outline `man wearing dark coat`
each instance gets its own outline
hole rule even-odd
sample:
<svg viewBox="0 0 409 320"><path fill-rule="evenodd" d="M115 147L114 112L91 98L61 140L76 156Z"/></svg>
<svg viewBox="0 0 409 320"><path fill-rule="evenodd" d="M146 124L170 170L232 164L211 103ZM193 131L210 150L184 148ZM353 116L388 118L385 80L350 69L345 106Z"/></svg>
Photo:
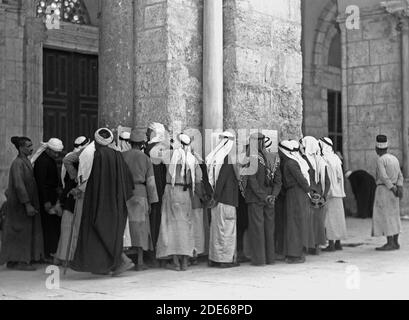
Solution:
<svg viewBox="0 0 409 320"><path fill-rule="evenodd" d="M245 195L248 206L248 235L250 244L251 256L251 260L253 265L275 264L275 217L274 202L281 189L281 176L278 156L275 157L267 152L265 148L265 137L262 133L250 136L250 143L255 140L257 148L257 154L253 156L258 165L256 173L248 177L247 186Z"/></svg>
<svg viewBox="0 0 409 320"><path fill-rule="evenodd" d="M81 272L90 272L96 274L108 274L117 275L135 266L123 253L123 238L128 214L126 203L132 196L133 188L132 173L125 162L121 153L110 146L113 142L113 133L107 129L99 129L95 134L95 151L91 174L88 181L84 196L83 212L76 251L71 266L73 270Z"/></svg>
<svg viewBox="0 0 409 320"><path fill-rule="evenodd" d="M282 163L282 185L285 190L285 209L286 217L285 226L286 224L285 254L287 258L287 263L304 263L305 259L303 249L304 247L305 217L308 212L310 204L308 195L311 191L309 180L308 164L302 158L299 152L299 144L295 141L282 141L279 146L279 152Z"/></svg>
<svg viewBox="0 0 409 320"><path fill-rule="evenodd" d="M39 213L39 204L37 187L31 163L27 158L33 153L33 146L31 140L25 137L13 137L11 141L15 146L19 152L18 156L13 162L10 169L8 188L6 192L7 197L5 222L3 228L2 246L0 252L0 265L6 263L9 269L25 271L36 271L35 267L30 262L39 261L44 256L43 238L40 214Z"/></svg>
<svg viewBox="0 0 409 320"><path fill-rule="evenodd" d="M53 256L57 251L60 234L62 212L59 212L57 202L59 199L58 189L60 188L60 176L58 172L56 158L57 160L63 148L63 144L59 139L53 138L46 143L43 143L34 155L31 161L34 165L34 175L37 183L40 205L40 210L44 242L45 263L53 263Z"/></svg>
<svg viewBox="0 0 409 320"><path fill-rule="evenodd" d="M350 182L352 190L357 202L358 212L358 217L364 219L368 218L372 218L375 195L377 185L374 177L367 172L363 170L359 170L352 172L348 172L346 175Z"/></svg>
<svg viewBox="0 0 409 320"><path fill-rule="evenodd" d="M150 152L155 149L161 148L162 143L166 143L167 136L166 131L163 125L159 123L152 123L148 128L147 132L147 136L148 142L145 149L145 154L151 158L153 165L153 169L158 198L158 202L152 203L151 208L150 220L151 230L151 234L154 250L156 250L156 246L159 234L160 227L161 221L161 214L162 200L164 193L166 185L166 180L167 172L166 165L160 161L156 161ZM153 260L154 264L158 264L155 258L156 254L154 251L150 258Z"/></svg>

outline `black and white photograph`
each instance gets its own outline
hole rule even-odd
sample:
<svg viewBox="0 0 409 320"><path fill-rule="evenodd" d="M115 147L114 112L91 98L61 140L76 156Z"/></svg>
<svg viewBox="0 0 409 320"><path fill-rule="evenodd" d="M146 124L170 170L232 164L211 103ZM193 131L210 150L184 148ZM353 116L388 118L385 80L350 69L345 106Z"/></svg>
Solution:
<svg viewBox="0 0 409 320"><path fill-rule="evenodd" d="M263 301L310 300L405 300L409 298L409 44L409 0L0 0L0 300L78 301L83 300L133 300L154 319L210 317L248 319L263 319L258 303Z"/></svg>

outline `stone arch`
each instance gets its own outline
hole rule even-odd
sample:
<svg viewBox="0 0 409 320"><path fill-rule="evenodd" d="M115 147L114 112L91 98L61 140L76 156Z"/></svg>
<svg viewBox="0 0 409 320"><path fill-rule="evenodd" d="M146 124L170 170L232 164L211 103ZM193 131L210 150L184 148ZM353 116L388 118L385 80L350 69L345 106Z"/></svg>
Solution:
<svg viewBox="0 0 409 320"><path fill-rule="evenodd" d="M338 25L336 21L338 14L338 6L336 0L330 0L323 10L318 20L318 25L316 31L314 43L313 60L313 66L315 69L314 83L317 85L322 85L321 73L328 64L328 56L331 43L333 39L336 35L340 33Z"/></svg>

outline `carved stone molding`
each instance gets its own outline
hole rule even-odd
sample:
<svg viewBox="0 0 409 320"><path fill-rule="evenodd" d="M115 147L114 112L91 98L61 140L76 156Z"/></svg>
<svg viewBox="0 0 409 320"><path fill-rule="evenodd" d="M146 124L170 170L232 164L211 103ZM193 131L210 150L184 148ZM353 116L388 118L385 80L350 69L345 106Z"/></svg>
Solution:
<svg viewBox="0 0 409 320"><path fill-rule="evenodd" d="M381 7L385 9L388 13L392 14L398 17L409 17L409 0L396 0L392 1L385 1L380 3Z"/></svg>
<svg viewBox="0 0 409 320"><path fill-rule="evenodd" d="M54 29L46 31L47 39L44 44L46 46L52 48L69 50L81 52L88 53L98 54L99 48L99 31L98 27L82 25L73 24L64 22L61 22L60 29L56 30Z"/></svg>

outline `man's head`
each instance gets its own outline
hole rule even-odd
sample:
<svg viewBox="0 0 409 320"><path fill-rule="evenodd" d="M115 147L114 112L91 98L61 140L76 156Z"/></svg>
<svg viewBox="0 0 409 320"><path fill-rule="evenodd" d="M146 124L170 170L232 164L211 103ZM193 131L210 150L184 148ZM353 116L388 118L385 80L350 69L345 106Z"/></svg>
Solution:
<svg viewBox="0 0 409 320"><path fill-rule="evenodd" d="M62 141L56 138L51 138L46 144L47 148L45 152L47 152L45 153L51 157L51 158L56 159L59 157L64 148Z"/></svg>
<svg viewBox="0 0 409 320"><path fill-rule="evenodd" d="M376 145L375 149L378 156L380 156L386 154L388 150L388 143L387 136L383 135L378 135L376 139Z"/></svg>
<svg viewBox="0 0 409 320"><path fill-rule="evenodd" d="M114 137L113 132L106 128L101 128L96 131L94 136L96 144L96 146L107 146L113 143L114 139Z"/></svg>
<svg viewBox="0 0 409 320"><path fill-rule="evenodd" d="M257 151L262 152L265 150L265 141L266 137L264 134L260 133L254 133L250 135L249 142L249 146L251 147L255 145L257 146ZM250 154L252 151L253 150L250 150Z"/></svg>
<svg viewBox="0 0 409 320"><path fill-rule="evenodd" d="M11 141L16 148L19 152L20 153L27 157L32 155L33 151L33 146L32 142L29 138L25 137L13 137L12 136Z"/></svg>
<svg viewBox="0 0 409 320"><path fill-rule="evenodd" d="M145 127L137 127L133 129L130 135L129 141L133 149L141 149L145 146L146 142L146 132L147 132Z"/></svg>

